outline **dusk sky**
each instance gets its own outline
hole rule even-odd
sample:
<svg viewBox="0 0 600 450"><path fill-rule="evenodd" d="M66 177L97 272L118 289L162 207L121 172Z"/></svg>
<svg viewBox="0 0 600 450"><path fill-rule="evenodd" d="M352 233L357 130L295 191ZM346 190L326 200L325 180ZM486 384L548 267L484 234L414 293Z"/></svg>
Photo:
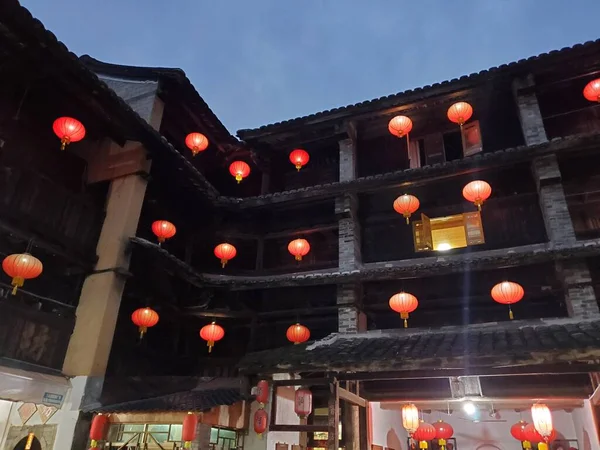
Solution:
<svg viewBox="0 0 600 450"><path fill-rule="evenodd" d="M77 55L87 54L104 61L129 65L175 67L183 69L204 99L232 133L241 128L252 128L445 80L548 51L599 38L600 0L528 0L418 0L410 2L399 0L169 0L22 0L22 4Z"/></svg>

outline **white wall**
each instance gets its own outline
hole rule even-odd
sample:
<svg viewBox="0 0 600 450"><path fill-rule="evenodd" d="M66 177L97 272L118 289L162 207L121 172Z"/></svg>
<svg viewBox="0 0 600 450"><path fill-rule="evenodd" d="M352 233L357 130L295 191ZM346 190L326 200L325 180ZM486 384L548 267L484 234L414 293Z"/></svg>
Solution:
<svg viewBox="0 0 600 450"><path fill-rule="evenodd" d="M583 408L579 408L573 411L573 420L576 434L580 450L593 450L600 449L600 443L597 432L592 407L590 401L586 400Z"/></svg>
<svg viewBox="0 0 600 450"><path fill-rule="evenodd" d="M387 404L382 404L378 402L371 402L369 405L369 417L371 444L379 445L385 447L395 450L406 450L407 446L406 444L408 436L406 431L402 425L401 406L392 408L389 408Z"/></svg>
<svg viewBox="0 0 600 450"><path fill-rule="evenodd" d="M2 448L5 437L8 430L9 419L12 406L13 408L13 402L4 400L0 400L0 448Z"/></svg>
<svg viewBox="0 0 600 450"><path fill-rule="evenodd" d="M276 424L296 425L300 425L300 419L294 410L294 400L296 387L292 386L288 387L279 387L277 390L277 397L276 420ZM286 443L290 445L299 444L300 433L296 432L268 432L267 437L267 449L274 449L277 442L278 443Z"/></svg>

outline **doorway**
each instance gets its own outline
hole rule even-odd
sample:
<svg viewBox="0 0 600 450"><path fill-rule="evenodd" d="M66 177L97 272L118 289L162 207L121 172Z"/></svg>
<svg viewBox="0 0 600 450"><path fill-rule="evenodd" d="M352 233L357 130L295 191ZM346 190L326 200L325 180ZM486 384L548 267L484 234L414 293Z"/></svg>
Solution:
<svg viewBox="0 0 600 450"><path fill-rule="evenodd" d="M42 450L42 448L39 440L34 436L31 437L31 442L29 436L26 436L19 441L13 448L13 450Z"/></svg>

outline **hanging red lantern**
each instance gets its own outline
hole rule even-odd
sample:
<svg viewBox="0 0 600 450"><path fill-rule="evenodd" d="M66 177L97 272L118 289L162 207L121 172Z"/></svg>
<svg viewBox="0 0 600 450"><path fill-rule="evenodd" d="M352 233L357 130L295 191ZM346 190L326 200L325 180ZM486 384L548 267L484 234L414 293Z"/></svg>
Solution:
<svg viewBox="0 0 600 450"><path fill-rule="evenodd" d="M309 153L302 149L295 149L290 153L289 158L293 165L294 164L297 170L300 171L301 168L308 163L310 158Z"/></svg>
<svg viewBox="0 0 600 450"><path fill-rule="evenodd" d="M429 449L429 441L435 439L436 435L436 429L431 424L421 421L417 429L413 435L413 439L419 441L419 449Z"/></svg>
<svg viewBox="0 0 600 450"><path fill-rule="evenodd" d="M393 204L394 209L397 213L402 214L405 219L407 224L409 224L409 219L413 213L417 211L420 205L418 198L412 195L407 194L403 194L396 199Z"/></svg>
<svg viewBox="0 0 600 450"><path fill-rule="evenodd" d="M449 424L441 420L440 420L432 424L436 432L435 439L437 439L440 450L445 450L447 444L447 440L451 438L454 432L453 427Z"/></svg>
<svg viewBox="0 0 600 450"><path fill-rule="evenodd" d="M254 419L253 424L255 433L257 433L258 437L261 439L267 428L268 419L268 415L266 411L261 408L256 411L254 415Z"/></svg>
<svg viewBox="0 0 600 450"><path fill-rule="evenodd" d="M468 201L474 203L477 207L479 211L481 211L481 207L484 202L489 198L492 192L491 186L486 182L481 180L477 180L469 183L464 187L462 193L464 198Z"/></svg>
<svg viewBox="0 0 600 450"><path fill-rule="evenodd" d="M223 268L224 268L228 261L232 259L236 256L237 252L236 248L231 244L227 243L223 243L215 246L214 252L215 256L220 260Z"/></svg>
<svg viewBox="0 0 600 450"><path fill-rule="evenodd" d="M247 177L250 173L250 166L246 162L242 161L233 161L229 167L230 174L235 177L238 184L241 183L242 179Z"/></svg>
<svg viewBox="0 0 600 450"><path fill-rule="evenodd" d="M269 386L268 381L264 380L260 380L257 384L257 390L256 401L263 406L268 402L269 390Z"/></svg>
<svg viewBox="0 0 600 450"><path fill-rule="evenodd" d="M294 412L302 419L306 419L312 412L312 393L309 389L301 388L295 391Z"/></svg>
<svg viewBox="0 0 600 450"><path fill-rule="evenodd" d="M546 438L539 433L536 429L534 424L532 423L525 426L523 433L524 440L522 443L524 449L531 449L533 443L538 443L537 450L548 450L547 444L552 442L556 439L557 435L556 431L553 429L549 436Z"/></svg>
<svg viewBox="0 0 600 450"><path fill-rule="evenodd" d="M134 324L139 327L140 339L142 339L148 328L155 326L159 320L159 313L148 307L138 309L132 313L131 319Z"/></svg>
<svg viewBox="0 0 600 450"><path fill-rule="evenodd" d="M214 345L214 344L220 340L224 337L225 333L224 329L213 321L212 323L203 327L200 331L200 336L203 340L207 341L208 351L210 354Z"/></svg>
<svg viewBox="0 0 600 450"><path fill-rule="evenodd" d="M172 238L176 233L176 227L171 222L164 220L159 220L152 223L152 232L156 235L158 239L159 245L163 243L168 239Z"/></svg>
<svg viewBox="0 0 600 450"><path fill-rule="evenodd" d="M457 102L450 107L447 112L448 119L452 122L459 124L462 128L462 125L468 121L472 116L473 112L473 108L469 103L465 102Z"/></svg>
<svg viewBox="0 0 600 450"><path fill-rule="evenodd" d="M527 423L527 422L521 420L513 425L510 430L511 435L517 440L521 442L525 441L526 440L525 435L525 429L528 424Z"/></svg>
<svg viewBox="0 0 600 450"><path fill-rule="evenodd" d="M92 421L89 436L91 442L90 444L91 448L98 448L98 441L104 440L106 431L107 431L108 417L100 413L95 415Z"/></svg>
<svg viewBox="0 0 600 450"><path fill-rule="evenodd" d="M28 253L23 253L21 254L12 254L4 258L2 265L3 271L10 277L12 277L11 285L13 286L12 295L16 295L18 288L23 286L25 280L37 278L43 271L43 265L40 260Z"/></svg>
<svg viewBox="0 0 600 450"><path fill-rule="evenodd" d="M295 239L288 244L288 251L295 257L296 261L301 261L303 257L309 253L310 249L310 245L307 240L303 239Z"/></svg>
<svg viewBox="0 0 600 450"><path fill-rule="evenodd" d="M182 430L182 439L184 442L184 448L191 448L191 443L195 440L196 436L196 431L198 423L198 417L194 414L189 411L183 421Z"/></svg>
<svg viewBox="0 0 600 450"><path fill-rule="evenodd" d="M401 292L392 296L389 300L389 304L390 308L396 312L400 313L401 318L404 319L404 327L407 328L408 327L407 320L410 313L416 310L418 306L418 302L417 298L413 295L405 292Z"/></svg>
<svg viewBox="0 0 600 450"><path fill-rule="evenodd" d="M286 333L286 336L288 340L296 345L307 341L310 337L310 330L306 327L298 323L289 327Z"/></svg>
<svg viewBox="0 0 600 450"><path fill-rule="evenodd" d="M64 150L68 144L82 140L85 136L86 132L85 128L81 122L76 119L69 117L60 117L53 122L53 131L61 141L61 150Z"/></svg>
<svg viewBox="0 0 600 450"><path fill-rule="evenodd" d="M585 87L583 91L583 94L586 99L593 102L600 102L600 78L598 78L589 82Z"/></svg>
<svg viewBox="0 0 600 450"><path fill-rule="evenodd" d="M548 443L553 431L553 424L551 410L544 404L537 403L532 406L531 411L533 424L536 431L542 436L542 441L538 446L538 450L548 450L547 442Z"/></svg>
<svg viewBox="0 0 600 450"><path fill-rule="evenodd" d="M201 133L194 132L187 135L185 141L186 146L192 151L193 156L196 156L200 152L204 151L208 148L209 142L206 136Z"/></svg>
<svg viewBox="0 0 600 450"><path fill-rule="evenodd" d="M492 298L497 302L503 304L508 305L509 309L509 318L514 320L514 316L511 305L520 301L524 296L524 290L522 286L517 283L508 281L504 281L495 285L491 291Z"/></svg>
<svg viewBox="0 0 600 450"><path fill-rule="evenodd" d="M388 124L388 129L391 134L399 138L401 138L408 134L412 130L413 124L411 119L406 116L400 115L391 119Z"/></svg>
<svg viewBox="0 0 600 450"><path fill-rule="evenodd" d="M419 426L419 413L417 407L413 404L407 404L402 406L402 426L406 429L408 433L411 438Z"/></svg>

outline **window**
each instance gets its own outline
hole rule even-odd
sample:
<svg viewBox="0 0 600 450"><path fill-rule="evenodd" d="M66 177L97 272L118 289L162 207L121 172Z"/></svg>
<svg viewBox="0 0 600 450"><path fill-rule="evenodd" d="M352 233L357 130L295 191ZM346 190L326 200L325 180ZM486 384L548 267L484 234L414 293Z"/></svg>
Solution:
<svg viewBox="0 0 600 450"><path fill-rule="evenodd" d="M211 429L210 438L211 450L232 450L237 448L238 442L238 434L236 430L228 429L224 428L212 427Z"/></svg>
<svg viewBox="0 0 600 450"><path fill-rule="evenodd" d="M114 444L123 444L128 442L129 446L146 443L150 447L158 447L157 443L162 444L168 442L177 442L181 441L182 429L182 424L111 424L108 435L108 440Z"/></svg>
<svg viewBox="0 0 600 450"><path fill-rule="evenodd" d="M434 218L430 218L421 213L421 220L413 222L413 232L415 251L444 251L456 248L463 248L472 245L477 245L485 243L481 219L480 212L471 212L456 215Z"/></svg>

